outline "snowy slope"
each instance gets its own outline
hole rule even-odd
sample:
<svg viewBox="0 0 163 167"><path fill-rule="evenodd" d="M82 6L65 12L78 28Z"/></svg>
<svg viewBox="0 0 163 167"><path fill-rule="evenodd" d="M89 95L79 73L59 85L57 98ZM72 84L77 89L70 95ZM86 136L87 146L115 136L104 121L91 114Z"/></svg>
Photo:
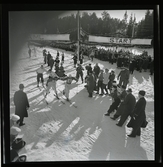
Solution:
<svg viewBox="0 0 163 167"><path fill-rule="evenodd" d="M111 98L108 96L101 96L94 94L94 98L89 98L86 90L80 79L78 83L73 82L70 92L70 98L79 107L75 108L69 103L63 104L54 97L52 92L46 97L49 104L47 107L43 97L44 90L40 91L36 86L36 74L35 70L43 63L42 51L44 48L37 48L37 57L28 58L28 52L27 45L25 45L20 52L20 57L18 57L17 61L10 73L10 114L13 114L15 109L13 102L13 96L15 91L18 90L18 85L22 82L25 86L25 92L26 92L30 102L29 117L25 119L25 126L21 127L22 131L20 135L27 143L25 147L21 152L27 154L27 161L78 161L101 160L154 160L154 89L153 76L149 76L149 72L144 72L140 73L136 71L130 77L130 82L129 87L133 88L133 93L137 98L139 89L144 89L147 93L146 97L147 103L146 112L149 123L146 129L142 129L142 133L141 137L131 138L127 137L131 130L124 125L122 127L118 127L115 125L117 121L115 121L103 115L107 110L111 103ZM73 60L70 52L65 52L65 61L64 66L66 73L75 76L76 73L73 67ZM92 66L97 62L101 68L115 69L116 76L120 70L116 68L116 64L112 65L106 62L94 59ZM57 88L62 91L64 87L64 81L57 81ZM50 48L45 48L52 53L52 56L56 57L56 49ZM91 62L85 56L84 67ZM46 82L48 76L46 73L44 76ZM48 69L47 65L44 66ZM86 70L84 72L86 75Z"/></svg>

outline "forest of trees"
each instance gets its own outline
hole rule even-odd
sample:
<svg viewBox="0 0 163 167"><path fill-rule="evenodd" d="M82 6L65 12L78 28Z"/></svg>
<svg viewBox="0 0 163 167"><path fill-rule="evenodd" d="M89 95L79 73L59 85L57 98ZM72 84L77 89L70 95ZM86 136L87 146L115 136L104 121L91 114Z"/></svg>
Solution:
<svg viewBox="0 0 163 167"><path fill-rule="evenodd" d="M137 23L135 18L136 17L132 14L128 17L127 11L125 12L122 20L115 18L111 18L109 13L107 11L103 11L102 13L102 17L98 18L95 13L90 14L90 13L85 12L81 14L80 15L80 27L87 33L91 35L107 36L111 36L116 33L120 33L124 35L125 37L134 38L153 38L153 12L150 12L150 10L146 10L145 17L141 21ZM62 18L57 17L50 20L46 23L45 27L46 27L43 31L48 34L55 33L53 34L60 33L67 33L74 34L74 36L77 36L76 30L77 28L77 19L76 15L72 14L73 15L62 17ZM129 22L127 21L129 17Z"/></svg>

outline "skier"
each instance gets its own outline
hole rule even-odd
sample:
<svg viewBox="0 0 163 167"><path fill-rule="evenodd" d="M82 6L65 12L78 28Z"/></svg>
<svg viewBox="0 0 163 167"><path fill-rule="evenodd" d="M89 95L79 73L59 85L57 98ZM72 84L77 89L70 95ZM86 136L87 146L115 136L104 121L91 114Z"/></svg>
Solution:
<svg viewBox="0 0 163 167"><path fill-rule="evenodd" d="M48 81L47 79L46 87L47 85L46 90L45 99L47 95L47 94L50 93L49 91L51 87L53 89L57 98L58 98L58 96L56 88L56 82L59 78L57 74L55 72L51 71L50 72Z"/></svg>
<svg viewBox="0 0 163 167"><path fill-rule="evenodd" d="M76 78L71 76L71 74L69 74L69 76L62 78L60 79L67 82L65 84L65 90L64 88L63 93L66 97L66 100L69 101L69 94L71 86L72 81L75 80L76 80L77 83L77 79Z"/></svg>
<svg viewBox="0 0 163 167"><path fill-rule="evenodd" d="M42 64L41 67L36 70L37 76L37 87L39 87L39 83L41 78L42 85L44 88L44 83L43 74L44 72L48 72L47 71L43 66Z"/></svg>

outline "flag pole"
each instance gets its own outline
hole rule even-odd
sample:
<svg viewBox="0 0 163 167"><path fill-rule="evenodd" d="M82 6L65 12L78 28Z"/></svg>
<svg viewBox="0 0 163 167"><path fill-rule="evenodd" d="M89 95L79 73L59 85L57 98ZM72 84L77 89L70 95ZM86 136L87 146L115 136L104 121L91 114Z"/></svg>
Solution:
<svg viewBox="0 0 163 167"><path fill-rule="evenodd" d="M77 27L78 31L78 50L77 52L78 54L77 53L78 59L79 62L79 58L80 44L80 24L79 19L80 15L79 17L79 10L78 13L78 19L77 17L78 25L78 29Z"/></svg>

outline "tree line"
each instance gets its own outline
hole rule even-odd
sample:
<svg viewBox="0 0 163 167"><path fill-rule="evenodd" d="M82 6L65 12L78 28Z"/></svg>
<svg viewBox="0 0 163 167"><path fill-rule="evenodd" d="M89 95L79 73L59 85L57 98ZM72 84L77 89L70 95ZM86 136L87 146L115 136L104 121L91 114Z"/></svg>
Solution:
<svg viewBox="0 0 163 167"><path fill-rule="evenodd" d="M123 34L125 36L123 37L134 38L153 38L153 11L147 10L144 19L143 19L137 23L136 20L135 16L132 14L130 15L129 22L127 21L129 16L128 17L127 11L125 12L122 20L121 20L117 18L111 18L109 13L107 11L103 11L101 15L103 17L97 17L95 12L91 13L84 12L80 14L80 26L85 32L86 33L92 35L107 36L111 36L117 33ZM48 21L45 26L44 33L50 34L63 33L69 33L73 36L77 36L77 15L73 14L69 15L71 16L60 17L56 17Z"/></svg>

